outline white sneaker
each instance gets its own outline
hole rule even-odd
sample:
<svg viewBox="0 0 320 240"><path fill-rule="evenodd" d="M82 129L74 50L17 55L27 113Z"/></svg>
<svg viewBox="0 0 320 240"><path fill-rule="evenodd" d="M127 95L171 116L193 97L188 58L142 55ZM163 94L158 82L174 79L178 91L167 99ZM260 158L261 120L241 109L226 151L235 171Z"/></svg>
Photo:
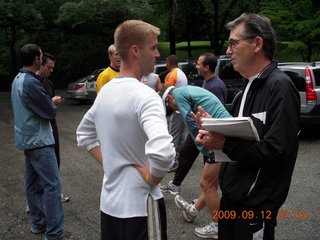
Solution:
<svg viewBox="0 0 320 240"><path fill-rule="evenodd" d="M175 196L179 194L180 194L181 187L179 186L174 185L171 180L169 183L165 185L161 185L160 188L160 189L162 192L166 192L171 194Z"/></svg>
<svg viewBox="0 0 320 240"><path fill-rule="evenodd" d="M202 228L195 228L195 230L194 232L197 237L204 239L218 239L218 224L216 223L211 222L210 224Z"/></svg>
<svg viewBox="0 0 320 240"><path fill-rule="evenodd" d="M176 204L182 211L183 216L186 222L190 223L194 221L194 220L197 216L197 213L194 213L190 211L193 204L190 204L184 200L181 196L182 195L177 195L175 198L175 202Z"/></svg>

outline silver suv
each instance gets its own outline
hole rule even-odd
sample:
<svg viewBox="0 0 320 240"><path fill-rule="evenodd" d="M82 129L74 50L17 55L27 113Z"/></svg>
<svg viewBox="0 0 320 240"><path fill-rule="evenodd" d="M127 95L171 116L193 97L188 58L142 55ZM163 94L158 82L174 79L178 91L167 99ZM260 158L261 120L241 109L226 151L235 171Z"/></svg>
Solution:
<svg viewBox="0 0 320 240"><path fill-rule="evenodd" d="M300 95L301 105L301 121L302 125L313 124L320 124L320 62L309 63L301 62L284 62L278 64L278 68L289 76L294 84L298 90Z"/></svg>

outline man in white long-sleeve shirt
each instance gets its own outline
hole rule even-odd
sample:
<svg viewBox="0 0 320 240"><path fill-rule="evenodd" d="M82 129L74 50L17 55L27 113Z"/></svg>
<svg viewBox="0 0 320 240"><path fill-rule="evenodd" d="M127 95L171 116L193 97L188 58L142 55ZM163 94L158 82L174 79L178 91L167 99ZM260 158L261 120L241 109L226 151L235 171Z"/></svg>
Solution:
<svg viewBox="0 0 320 240"><path fill-rule="evenodd" d="M77 130L78 146L86 146L89 152L103 165L104 173L100 204L101 214L101 239L129 239L167 239L166 232L166 220L164 200L159 187L159 183L174 161L175 152L171 137L168 133L164 109L160 98L155 91L142 83L138 79L152 71L159 53L157 49L158 43L157 36L161 33L158 28L139 20L128 20L119 25L114 34L115 46L122 60L119 76L110 81L100 92L93 105L83 118ZM156 213L154 217L150 212Z"/></svg>

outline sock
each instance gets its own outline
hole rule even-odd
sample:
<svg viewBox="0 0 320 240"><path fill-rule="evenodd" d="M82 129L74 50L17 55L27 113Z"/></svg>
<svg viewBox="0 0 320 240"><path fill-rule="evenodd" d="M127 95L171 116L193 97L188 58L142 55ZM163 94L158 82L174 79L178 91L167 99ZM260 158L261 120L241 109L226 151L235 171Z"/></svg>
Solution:
<svg viewBox="0 0 320 240"><path fill-rule="evenodd" d="M190 209L190 212L193 214L198 214L199 211L195 208L195 204L193 204Z"/></svg>

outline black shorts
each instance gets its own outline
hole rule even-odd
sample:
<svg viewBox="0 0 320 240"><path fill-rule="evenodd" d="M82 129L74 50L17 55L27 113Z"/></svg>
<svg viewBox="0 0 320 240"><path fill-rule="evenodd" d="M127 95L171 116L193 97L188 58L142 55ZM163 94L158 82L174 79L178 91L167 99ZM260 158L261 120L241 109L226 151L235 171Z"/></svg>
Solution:
<svg viewBox="0 0 320 240"><path fill-rule="evenodd" d="M158 230L160 236L162 240L167 240L167 234L166 230L167 226L165 205L163 197L155 202L159 203L158 204L158 208L159 224L150 224L150 217L148 222L148 217L119 218L111 216L102 212L101 213L101 240L113 240L117 239L126 240L132 240L134 235L134 239L137 240L157 239L158 238L149 238L150 231L153 233ZM155 228L160 228L156 230Z"/></svg>

